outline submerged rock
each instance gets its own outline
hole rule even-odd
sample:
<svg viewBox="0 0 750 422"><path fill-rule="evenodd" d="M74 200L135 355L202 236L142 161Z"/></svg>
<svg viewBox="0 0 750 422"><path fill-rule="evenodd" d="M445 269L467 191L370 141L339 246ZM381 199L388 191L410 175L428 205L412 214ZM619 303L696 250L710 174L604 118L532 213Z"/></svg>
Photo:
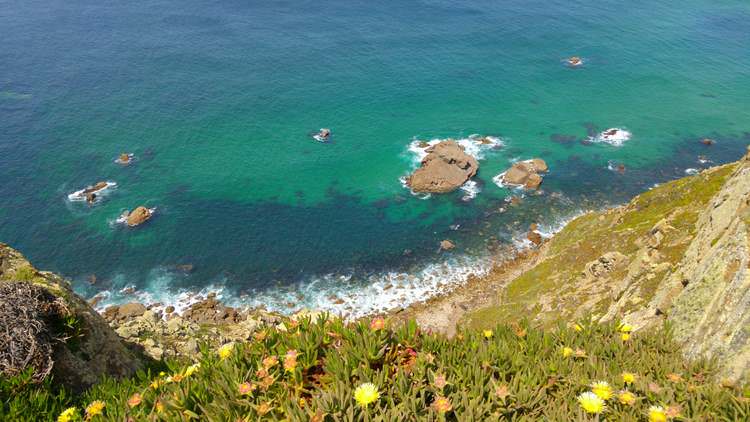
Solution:
<svg viewBox="0 0 750 422"><path fill-rule="evenodd" d="M423 160L420 167L406 180L408 185L414 192L433 193L446 193L457 189L477 173L479 166L475 158L467 154L461 146L454 141L448 140L439 143L425 150L428 154Z"/></svg>
<svg viewBox="0 0 750 422"><path fill-rule="evenodd" d="M536 158L530 160L522 161L514 163L511 168L501 175L501 183L505 185L520 186L529 189L537 189L542 182L542 177L539 173L548 172L548 167L545 161L541 159Z"/></svg>
<svg viewBox="0 0 750 422"><path fill-rule="evenodd" d="M449 240L444 240L440 242L440 246L441 250L443 250L448 251L453 249L456 247L454 243Z"/></svg>

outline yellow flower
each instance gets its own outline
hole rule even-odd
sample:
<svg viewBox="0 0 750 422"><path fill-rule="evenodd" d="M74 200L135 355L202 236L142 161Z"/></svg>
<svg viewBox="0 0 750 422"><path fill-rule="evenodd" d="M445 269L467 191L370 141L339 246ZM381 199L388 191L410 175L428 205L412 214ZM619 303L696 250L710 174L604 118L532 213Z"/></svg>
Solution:
<svg viewBox="0 0 750 422"><path fill-rule="evenodd" d="M452 410L452 405L449 399L442 397L437 397L432 405L435 411L441 414L448 412Z"/></svg>
<svg viewBox="0 0 750 422"><path fill-rule="evenodd" d="M58 422L68 422L74 419L77 415L77 409L74 407L70 407L63 411L58 417Z"/></svg>
<svg viewBox="0 0 750 422"><path fill-rule="evenodd" d="M142 401L142 397L139 393L135 393L129 398L127 404L131 407L135 407L139 405Z"/></svg>
<svg viewBox="0 0 750 422"><path fill-rule="evenodd" d="M569 347L563 347L562 352L563 357L567 357L565 358L572 356L573 352L573 349Z"/></svg>
<svg viewBox="0 0 750 422"><path fill-rule="evenodd" d="M577 400L584 411L588 413L598 414L602 413L605 409L605 402L598 396L592 392L585 392L577 397Z"/></svg>
<svg viewBox="0 0 750 422"><path fill-rule="evenodd" d="M631 335L630 333L622 333L621 336L622 341L628 341L630 339Z"/></svg>
<svg viewBox="0 0 750 422"><path fill-rule="evenodd" d="M575 331L580 332L584 331L583 330L583 328L580 324L576 323L573 327Z"/></svg>
<svg viewBox="0 0 750 422"><path fill-rule="evenodd" d="M231 343L227 343L220 347L217 352L220 358L223 360L231 356L231 355L233 348L233 344Z"/></svg>
<svg viewBox="0 0 750 422"><path fill-rule="evenodd" d="M493 335L493 331L491 330L483 330L483 336L488 339L492 337Z"/></svg>
<svg viewBox="0 0 750 422"><path fill-rule="evenodd" d="M611 386L605 381L598 381L591 384L592 392L602 400L608 400L613 397L613 392Z"/></svg>
<svg viewBox="0 0 750 422"><path fill-rule="evenodd" d="M184 374L185 377L189 377L190 376L197 371L200 367L200 363L196 363L187 367Z"/></svg>
<svg viewBox="0 0 750 422"><path fill-rule="evenodd" d="M648 416L649 422L667 422L667 416L663 407L659 406L651 406L648 410Z"/></svg>
<svg viewBox="0 0 750 422"><path fill-rule="evenodd" d="M356 388L354 393L354 397L358 404L365 407L379 399L379 393L377 388L374 384L370 383L365 383L360 385Z"/></svg>
<svg viewBox="0 0 750 422"><path fill-rule="evenodd" d="M630 384L634 383L637 377L636 374L629 372L622 372L621 376L624 383L626 384Z"/></svg>
<svg viewBox="0 0 750 422"><path fill-rule="evenodd" d="M162 377L166 375L167 374L163 371L161 371L160 373L159 371L159 376Z"/></svg>
<svg viewBox="0 0 750 422"><path fill-rule="evenodd" d="M632 405L635 403L636 399L635 395L627 390L622 390L618 395L618 399L621 404L626 405Z"/></svg>
<svg viewBox="0 0 750 422"><path fill-rule="evenodd" d="M86 407L85 412L88 418L99 415L102 415L103 410L105 406L104 402L99 400L95 400Z"/></svg>
<svg viewBox="0 0 750 422"><path fill-rule="evenodd" d="M623 333L629 333L633 331L633 326L628 324L621 324L619 327L619 331Z"/></svg>
<svg viewBox="0 0 750 422"><path fill-rule="evenodd" d="M160 399L155 404L156 411L160 413L164 411L164 406Z"/></svg>

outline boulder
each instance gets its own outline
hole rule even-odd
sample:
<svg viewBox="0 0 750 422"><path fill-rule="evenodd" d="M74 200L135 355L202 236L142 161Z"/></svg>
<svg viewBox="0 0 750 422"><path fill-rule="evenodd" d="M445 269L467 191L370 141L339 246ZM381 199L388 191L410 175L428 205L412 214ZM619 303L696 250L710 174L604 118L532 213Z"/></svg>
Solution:
<svg viewBox="0 0 750 422"><path fill-rule="evenodd" d="M141 224L150 219L151 215L151 211L145 207L140 206L130 212L127 218L127 222L128 226L133 227L137 226Z"/></svg>
<svg viewBox="0 0 750 422"><path fill-rule="evenodd" d="M146 312L147 308L143 304L134 302L120 305L117 311L117 315L118 319L127 319L140 316Z"/></svg>
<svg viewBox="0 0 750 422"><path fill-rule="evenodd" d="M542 176L538 173L543 173L548 171L548 167L545 161L537 158L529 160L514 163L502 176L501 180L503 184L515 186L521 186L527 189L537 189L542 182Z"/></svg>
<svg viewBox="0 0 750 422"><path fill-rule="evenodd" d="M423 160L420 167L406 180L409 186L414 192L435 193L445 193L450 192L458 188L477 173L479 166L475 158L465 153L463 147L453 141L444 141L425 150L428 154Z"/></svg>

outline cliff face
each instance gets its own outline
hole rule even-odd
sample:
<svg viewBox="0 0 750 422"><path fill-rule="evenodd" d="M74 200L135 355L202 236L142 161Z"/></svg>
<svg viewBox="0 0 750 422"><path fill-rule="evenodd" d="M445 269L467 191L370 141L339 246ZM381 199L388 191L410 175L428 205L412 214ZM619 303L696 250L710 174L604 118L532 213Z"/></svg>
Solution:
<svg viewBox="0 0 750 422"><path fill-rule="evenodd" d="M696 175L664 184L635 198L627 205L606 211L588 214L576 219L540 249L536 265L521 275L503 284L493 303L469 314L462 322L479 328L493 323L511 321L525 316L544 326L562 318L571 321L592 314L601 321L622 320L639 328L670 321L688 357L704 356L717 359L722 369L722 377L731 380L746 379L750 374L750 295L748 222L750 218L750 155L738 162L713 168Z"/></svg>
<svg viewBox="0 0 750 422"><path fill-rule="evenodd" d="M674 325L676 338L684 344L685 354L692 357L702 355L715 358L722 364L726 378L737 379L750 375L750 275L748 271L750 264L750 225L750 154L744 158L719 192L714 197L701 215L697 223L698 231L679 264L667 282L658 291L655 305L664 310Z"/></svg>
<svg viewBox="0 0 750 422"><path fill-rule="evenodd" d="M67 281L53 273L36 270L21 254L8 246L0 242L0 284L7 287L11 283L27 283L35 287L40 287L50 293L64 313L53 320L46 319L38 322L49 326L40 328L52 336L51 347L52 374L57 382L77 391L89 386L100 380L104 376L123 377L133 375L143 364L124 344L103 318L82 299L72 291ZM5 352L16 346L27 346L11 338L12 345L2 345ZM5 303L7 298L3 298L3 306L13 306L13 303ZM10 332L10 327L0 327L4 332ZM12 325L13 321L3 320L4 324ZM69 332L62 332L65 323ZM34 352L19 350L21 354ZM20 327L13 327L17 332Z"/></svg>

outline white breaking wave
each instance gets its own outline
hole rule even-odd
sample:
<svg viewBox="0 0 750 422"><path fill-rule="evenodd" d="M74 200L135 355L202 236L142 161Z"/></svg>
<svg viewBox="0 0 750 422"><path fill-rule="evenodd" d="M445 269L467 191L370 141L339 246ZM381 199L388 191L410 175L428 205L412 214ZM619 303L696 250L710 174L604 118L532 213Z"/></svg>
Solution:
<svg viewBox="0 0 750 422"><path fill-rule="evenodd" d="M621 128L610 128L600 133L594 137L589 137L588 140L589 142L598 143L606 143L618 147L622 146L626 142L631 139L632 135L631 132Z"/></svg>
<svg viewBox="0 0 750 422"><path fill-rule="evenodd" d="M261 308L286 314L302 309L311 309L328 312L348 318L356 318L410 305L447 292L464 283L472 276L482 276L488 273L493 263L490 258L476 258L465 256L449 256L440 262L428 264L414 271L402 272L394 271L370 275L363 279L355 279L352 275L330 274L309 279L291 286L271 286L267 288L253 290L238 296L230 294L225 286L226 280L214 283L197 291L183 288L175 289L171 287L178 276L164 269L153 270L147 288L139 290L129 285L97 294L99 300L95 308L100 311L111 305L136 301L160 309L173 305L178 314L213 293L217 299L230 306L245 308ZM119 276L121 282L125 276Z"/></svg>
<svg viewBox="0 0 750 422"><path fill-rule="evenodd" d="M459 188L465 193L462 199L464 201L469 201L475 198L481 190L477 182L472 180L468 180Z"/></svg>

